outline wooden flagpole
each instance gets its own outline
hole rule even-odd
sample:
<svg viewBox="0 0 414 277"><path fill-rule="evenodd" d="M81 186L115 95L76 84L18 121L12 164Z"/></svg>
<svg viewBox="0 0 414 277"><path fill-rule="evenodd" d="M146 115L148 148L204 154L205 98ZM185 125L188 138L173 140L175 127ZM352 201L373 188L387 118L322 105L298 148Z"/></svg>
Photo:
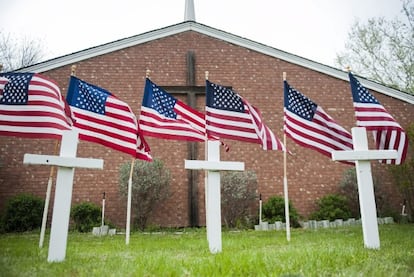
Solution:
<svg viewBox="0 0 414 277"><path fill-rule="evenodd" d="M128 181L128 188L127 205L127 209L126 228L126 245L128 245L130 240L130 228L131 214L132 194L132 179L134 166L135 162L135 158L133 158L131 162L130 175ZM146 78L149 78L150 74L151 71L148 69L146 71Z"/></svg>
<svg viewBox="0 0 414 277"><path fill-rule="evenodd" d="M42 248L43 246L45 233L49 206L51 190L52 185L53 181L54 172L55 166L51 166L50 171L47 188L43 214L39 244L39 248ZM58 154L59 144L59 140L56 140L54 152L54 154Z"/></svg>
<svg viewBox="0 0 414 277"><path fill-rule="evenodd" d="M284 131L283 141L285 148L285 150L283 154L283 159L284 175L283 179L284 189L285 212L286 230L286 236L288 243L290 240L290 226L289 205L288 189L287 176L287 154L286 139L286 135ZM286 81L286 72L283 72L283 81Z"/></svg>
<svg viewBox="0 0 414 277"><path fill-rule="evenodd" d="M208 188L208 172L209 171L205 170L205 209L206 227L206 232L208 242L209 240L209 233L208 226L209 226L208 222L208 218L207 214L209 209L208 208L208 192L207 194ZM206 133L205 150L205 160L207 160L208 154L208 140L207 131L206 129ZM205 80L207 81L209 78L209 71L205 71ZM207 98L207 95L206 96Z"/></svg>
<svg viewBox="0 0 414 277"><path fill-rule="evenodd" d="M135 161L135 159L132 159L131 163L130 174L128 181L128 190L127 209L126 228L126 245L130 244L129 243L130 237L130 227L131 211L132 193L132 180L133 172Z"/></svg>
<svg viewBox="0 0 414 277"><path fill-rule="evenodd" d="M50 199L51 189L53 181L53 178L55 166L51 166L50 171L47 188L44 208L42 221L40 237L39 242L39 248L42 248L43 246L45 233L48 214L49 205ZM56 140L54 152L55 155L58 155L59 147L59 140ZM72 65L71 70L71 75L75 77L76 71L76 65ZM1 69L0 67L0 71L1 73Z"/></svg>

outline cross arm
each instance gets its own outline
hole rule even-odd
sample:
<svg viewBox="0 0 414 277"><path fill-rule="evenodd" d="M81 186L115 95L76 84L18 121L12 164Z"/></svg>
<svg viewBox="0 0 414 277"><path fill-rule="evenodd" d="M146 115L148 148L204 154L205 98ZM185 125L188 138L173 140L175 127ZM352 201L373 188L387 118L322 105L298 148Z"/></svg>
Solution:
<svg viewBox="0 0 414 277"><path fill-rule="evenodd" d="M80 158L74 157L65 157L49 155L25 154L23 162L25 164L31 164L50 165L54 165L62 167L80 168L103 169L103 160L101 159Z"/></svg>
<svg viewBox="0 0 414 277"><path fill-rule="evenodd" d="M347 151L333 151L332 154L332 160L337 161L345 161L343 160L355 161L360 160L358 161L367 160L374 160L391 159L395 159L399 156L398 155L396 150L351 150Z"/></svg>
<svg viewBox="0 0 414 277"><path fill-rule="evenodd" d="M211 161L191 160L185 160L185 168L188 169L198 169L214 171L226 170L243 171L244 171L244 163L242 162L220 161Z"/></svg>

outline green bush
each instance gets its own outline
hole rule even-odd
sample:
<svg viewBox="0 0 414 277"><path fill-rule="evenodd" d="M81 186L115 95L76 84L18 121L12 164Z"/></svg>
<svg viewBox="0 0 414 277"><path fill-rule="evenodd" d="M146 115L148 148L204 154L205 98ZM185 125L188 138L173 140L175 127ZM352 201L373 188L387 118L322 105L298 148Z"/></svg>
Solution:
<svg viewBox="0 0 414 277"><path fill-rule="evenodd" d="M279 196L274 196L270 198L264 203L262 209L264 220L272 223L276 221L280 221L285 222L285 205L284 198ZM297 211L294 207L290 200L289 202L289 215L290 225L295 228L300 227L299 221L300 217Z"/></svg>
<svg viewBox="0 0 414 277"><path fill-rule="evenodd" d="M9 199L6 204L5 211L2 222L2 229L6 232L22 232L32 230L40 227L41 226L43 210L44 206L44 200L36 196L29 194L24 193L15 196Z"/></svg>
<svg viewBox="0 0 414 277"><path fill-rule="evenodd" d="M221 199L223 220L227 228L246 228L254 225L253 218L254 218L253 209L255 203L257 187L257 177L255 173L251 171L245 171L241 172L225 172L221 173Z"/></svg>
<svg viewBox="0 0 414 277"><path fill-rule="evenodd" d="M102 216L100 207L93 203L87 202L83 202L76 205L72 208L71 213L71 217L74 222L74 226L77 231L82 232L91 232L93 227L101 225Z"/></svg>
<svg viewBox="0 0 414 277"><path fill-rule="evenodd" d="M140 160L135 160L133 171L131 187L132 192L131 195L133 216L135 225L140 230L145 230L152 213L157 207L161 205L162 201L169 198L171 174L169 169L164 164L162 160L155 159L151 162ZM122 196L127 200L128 192L128 185L130 173L131 162L122 164L119 173L119 189Z"/></svg>
<svg viewBox="0 0 414 277"><path fill-rule="evenodd" d="M315 212L311 214L310 219L321 220L329 220L331 221L337 219L342 219L346 220L351 217L352 213L348 205L348 201L346 197L341 195L335 194L328 194L321 198L317 202L318 208Z"/></svg>

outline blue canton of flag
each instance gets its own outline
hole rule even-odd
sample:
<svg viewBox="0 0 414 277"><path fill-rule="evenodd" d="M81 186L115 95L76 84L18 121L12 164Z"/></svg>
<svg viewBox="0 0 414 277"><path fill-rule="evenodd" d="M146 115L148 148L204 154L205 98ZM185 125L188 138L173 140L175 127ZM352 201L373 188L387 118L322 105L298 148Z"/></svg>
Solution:
<svg viewBox="0 0 414 277"><path fill-rule="evenodd" d="M86 83L82 81L79 81L78 84L79 89L79 93L76 97L72 99L72 105L78 108L100 114L105 114L105 105L107 97L111 95L110 93L101 88L97 88L92 85Z"/></svg>
<svg viewBox="0 0 414 277"><path fill-rule="evenodd" d="M146 106L151 108L155 110L160 114L165 116L166 117L176 119L178 114L174 111L174 107L177 101L175 98L161 90L161 89L154 84L153 83L151 84L152 90L152 97L148 94L147 93L144 97L143 104Z"/></svg>
<svg viewBox="0 0 414 277"><path fill-rule="evenodd" d="M286 98L285 99L285 107L290 111L298 115L304 119L311 121L314 117L317 106L315 103L305 96L294 89L290 87L289 88L289 92Z"/></svg>
<svg viewBox="0 0 414 277"><path fill-rule="evenodd" d="M225 87L212 83L210 83L213 92L212 96L207 98L207 106L217 109L231 111L244 113L245 111L243 102L241 98L231 90Z"/></svg>
<svg viewBox="0 0 414 277"><path fill-rule="evenodd" d="M354 88L352 91L353 100L356 102L365 103L380 104L374 96L364 87L358 82L358 81L354 83Z"/></svg>
<svg viewBox="0 0 414 277"><path fill-rule="evenodd" d="M4 85L2 98L0 98L0 104L11 105L25 105L28 100L28 93L29 83L32 78L33 73L21 73L17 74L8 75L7 78L8 82Z"/></svg>

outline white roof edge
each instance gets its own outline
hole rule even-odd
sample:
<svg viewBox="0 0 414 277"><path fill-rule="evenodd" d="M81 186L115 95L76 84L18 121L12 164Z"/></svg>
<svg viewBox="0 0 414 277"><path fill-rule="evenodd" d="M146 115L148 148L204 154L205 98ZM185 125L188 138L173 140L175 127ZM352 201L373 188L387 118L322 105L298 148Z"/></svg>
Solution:
<svg viewBox="0 0 414 277"><path fill-rule="evenodd" d="M347 72L292 54L277 49L245 38L192 21L184 22L123 39L87 49L50 60L17 70L17 72L43 72L90 58L105 54L122 49L151 41L191 30L243 47L295 64L317 71L342 80L349 81ZM380 84L357 76L362 85L369 89L374 90L383 94L403 101L414 105L414 96L403 92Z"/></svg>

